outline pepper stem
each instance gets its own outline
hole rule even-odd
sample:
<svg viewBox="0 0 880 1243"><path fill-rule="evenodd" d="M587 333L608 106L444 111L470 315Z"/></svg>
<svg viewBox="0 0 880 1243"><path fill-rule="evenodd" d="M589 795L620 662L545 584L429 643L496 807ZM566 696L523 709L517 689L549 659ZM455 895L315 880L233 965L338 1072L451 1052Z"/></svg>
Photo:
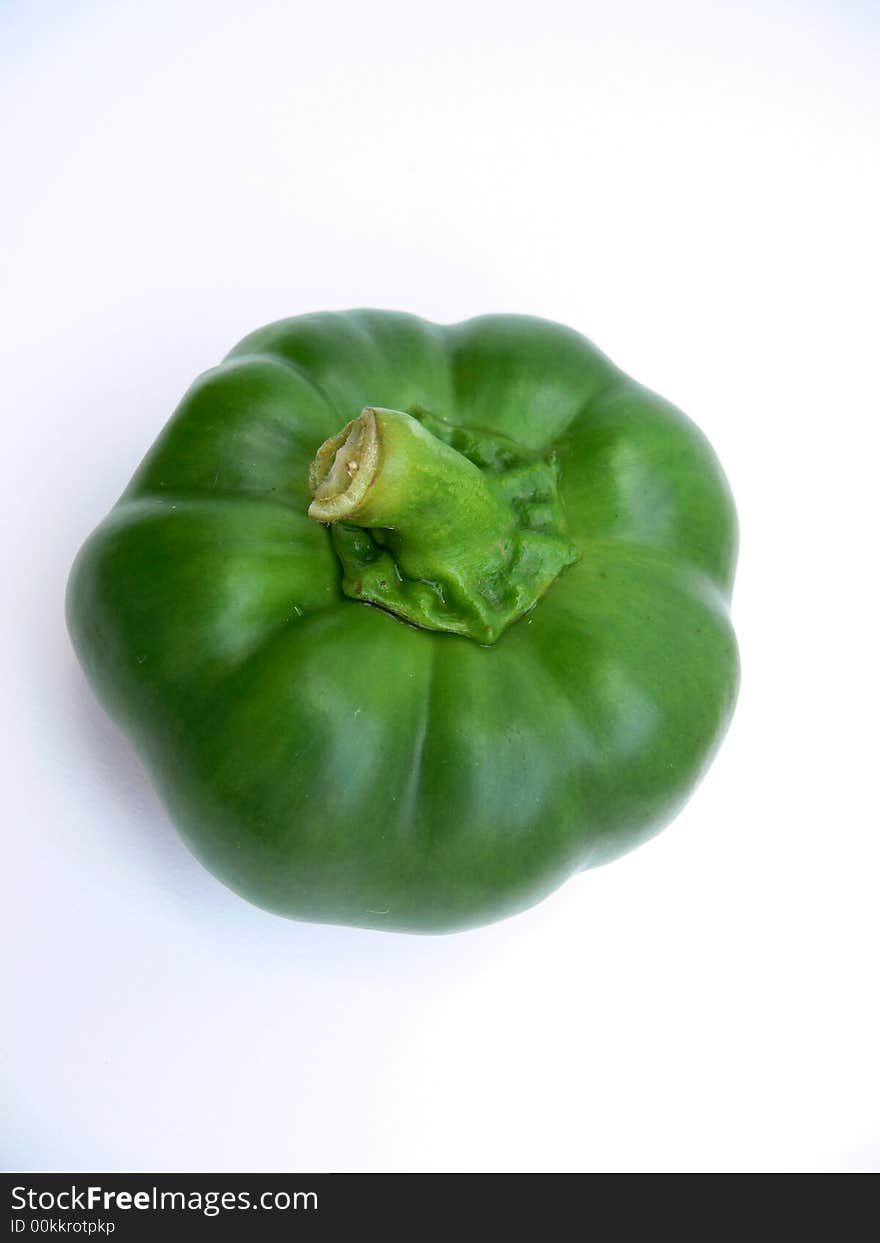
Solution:
<svg viewBox="0 0 880 1243"><path fill-rule="evenodd" d="M576 553L562 536L554 465L509 444L499 450L499 439L466 432L425 416L415 417L399 411L367 406L359 416L321 446L310 469L311 519L332 525L334 543L343 566L343 590L352 597L383 606L411 622L430 629L453 631L491 644L514 619L529 609ZM487 456L494 459L495 470L486 469Z"/></svg>

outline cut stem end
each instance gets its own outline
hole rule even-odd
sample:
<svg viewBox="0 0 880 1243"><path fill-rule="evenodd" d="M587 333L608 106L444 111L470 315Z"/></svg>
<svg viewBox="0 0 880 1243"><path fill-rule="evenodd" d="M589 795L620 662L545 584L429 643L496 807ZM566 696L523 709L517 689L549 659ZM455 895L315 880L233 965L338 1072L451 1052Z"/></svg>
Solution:
<svg viewBox="0 0 880 1243"><path fill-rule="evenodd" d="M341 432L325 441L318 451L310 469L310 487L314 498L309 508L309 517L318 522L329 523L350 520L357 512L377 472L379 456L379 436L375 410L366 407L359 417L348 424Z"/></svg>

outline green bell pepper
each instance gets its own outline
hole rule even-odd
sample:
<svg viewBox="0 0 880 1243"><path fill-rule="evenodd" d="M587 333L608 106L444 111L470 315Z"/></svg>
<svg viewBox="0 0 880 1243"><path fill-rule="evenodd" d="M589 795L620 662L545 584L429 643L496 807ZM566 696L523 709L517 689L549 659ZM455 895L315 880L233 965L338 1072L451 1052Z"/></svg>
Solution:
<svg viewBox="0 0 880 1243"><path fill-rule="evenodd" d="M296 918L411 931L444 931L484 923L528 907L577 870L610 860L658 831L685 802L721 739L735 703L739 667L728 611L736 553L736 515L724 474L703 435L678 410L630 380L576 332L538 319L498 314L444 328L402 313L359 311L301 316L260 329L194 383L112 512L83 546L68 587L68 625L78 657L101 703L131 738L175 823L197 857L230 888L266 909Z"/></svg>

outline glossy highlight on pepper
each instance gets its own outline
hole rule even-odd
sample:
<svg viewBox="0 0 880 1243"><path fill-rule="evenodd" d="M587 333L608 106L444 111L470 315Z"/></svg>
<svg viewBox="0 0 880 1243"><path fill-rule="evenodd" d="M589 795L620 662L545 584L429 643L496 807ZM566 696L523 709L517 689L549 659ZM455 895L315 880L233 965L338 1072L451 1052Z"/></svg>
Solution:
<svg viewBox="0 0 880 1243"><path fill-rule="evenodd" d="M704 772L730 720L738 687L738 660L728 612L736 552L736 514L724 474L704 437L681 412L628 378L576 332L523 316L485 316L446 328L399 312L355 311L302 316L259 329L193 385L113 510L82 548L71 574L66 614L75 649L99 700L134 742L173 820L195 854L232 889L268 910L296 918L406 931L449 931L498 919L533 904L577 870L610 860L649 837L672 818Z"/></svg>

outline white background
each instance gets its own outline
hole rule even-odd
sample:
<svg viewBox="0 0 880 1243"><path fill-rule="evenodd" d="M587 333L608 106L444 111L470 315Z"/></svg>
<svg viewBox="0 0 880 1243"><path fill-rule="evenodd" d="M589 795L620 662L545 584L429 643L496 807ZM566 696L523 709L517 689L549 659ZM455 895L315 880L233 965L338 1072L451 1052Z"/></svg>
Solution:
<svg viewBox="0 0 880 1243"><path fill-rule="evenodd" d="M0 13L3 527L4 896L6 974L4 1164L17 1169L298 1170L872 1169L880 1166L877 750L879 21L875 3L486 2L68 3L6 3ZM548 316L579 328L633 375L686 409L708 433L726 466L741 510L742 548L735 612L745 675L735 724L710 774L674 827L623 861L575 879L533 912L478 932L429 939L286 922L245 905L195 864L166 820L130 747L95 705L65 638L62 592L75 549L111 505L190 381L254 326L288 314L361 305L408 309L443 322L499 309Z"/></svg>

